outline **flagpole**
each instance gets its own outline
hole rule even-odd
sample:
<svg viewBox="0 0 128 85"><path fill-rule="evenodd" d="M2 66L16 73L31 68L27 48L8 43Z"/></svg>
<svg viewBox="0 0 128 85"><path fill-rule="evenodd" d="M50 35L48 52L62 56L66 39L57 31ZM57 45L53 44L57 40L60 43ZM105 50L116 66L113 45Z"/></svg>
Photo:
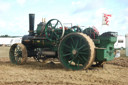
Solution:
<svg viewBox="0 0 128 85"><path fill-rule="evenodd" d="M103 17L104 13L102 13L102 18L101 21L102 19L101 27L101 31L103 27Z"/></svg>

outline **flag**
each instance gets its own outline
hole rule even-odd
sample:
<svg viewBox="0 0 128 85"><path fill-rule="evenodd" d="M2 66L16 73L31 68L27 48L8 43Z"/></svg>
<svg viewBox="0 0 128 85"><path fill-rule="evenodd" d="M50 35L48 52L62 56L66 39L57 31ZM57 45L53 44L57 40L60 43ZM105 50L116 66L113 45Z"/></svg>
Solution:
<svg viewBox="0 0 128 85"><path fill-rule="evenodd" d="M102 25L109 25L109 18L113 16L110 14L103 14L102 19Z"/></svg>

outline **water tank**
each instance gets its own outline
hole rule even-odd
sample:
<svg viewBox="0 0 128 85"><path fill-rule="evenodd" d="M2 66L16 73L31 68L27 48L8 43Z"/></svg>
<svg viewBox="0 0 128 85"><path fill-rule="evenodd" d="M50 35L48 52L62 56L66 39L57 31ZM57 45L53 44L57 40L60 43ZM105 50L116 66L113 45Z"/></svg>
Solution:
<svg viewBox="0 0 128 85"><path fill-rule="evenodd" d="M126 56L128 56L128 34L125 35L125 40L126 52Z"/></svg>

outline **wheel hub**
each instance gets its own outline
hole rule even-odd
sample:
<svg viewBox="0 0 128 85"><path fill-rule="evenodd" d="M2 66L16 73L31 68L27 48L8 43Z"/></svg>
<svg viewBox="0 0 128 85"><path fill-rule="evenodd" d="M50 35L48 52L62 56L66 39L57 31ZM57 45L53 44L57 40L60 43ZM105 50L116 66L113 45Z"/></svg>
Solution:
<svg viewBox="0 0 128 85"><path fill-rule="evenodd" d="M72 52L73 55L76 55L77 54L77 50L73 49Z"/></svg>

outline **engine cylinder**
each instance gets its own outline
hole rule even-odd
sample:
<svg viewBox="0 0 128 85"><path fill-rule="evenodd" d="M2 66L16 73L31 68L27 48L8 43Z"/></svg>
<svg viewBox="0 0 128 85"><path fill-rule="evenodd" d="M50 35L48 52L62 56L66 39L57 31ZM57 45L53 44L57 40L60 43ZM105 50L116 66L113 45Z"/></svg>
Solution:
<svg viewBox="0 0 128 85"><path fill-rule="evenodd" d="M54 51L43 51L42 53L43 55L54 56L56 55L56 52Z"/></svg>

